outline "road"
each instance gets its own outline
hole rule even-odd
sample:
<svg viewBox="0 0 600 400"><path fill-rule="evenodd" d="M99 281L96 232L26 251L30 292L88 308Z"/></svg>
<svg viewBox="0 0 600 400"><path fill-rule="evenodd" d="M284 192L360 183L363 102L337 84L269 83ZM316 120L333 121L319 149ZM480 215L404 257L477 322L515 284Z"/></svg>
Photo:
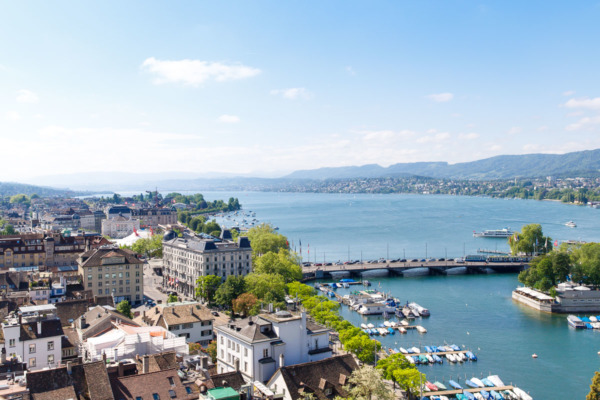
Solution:
<svg viewBox="0 0 600 400"><path fill-rule="evenodd" d="M144 274L143 278L144 288L144 296L148 299L153 299L156 303L159 299L166 303L167 298L166 294L161 292L156 288L162 285L162 278L154 273L153 268L161 265L162 260L156 260L152 259L148 261L150 262L144 264Z"/></svg>

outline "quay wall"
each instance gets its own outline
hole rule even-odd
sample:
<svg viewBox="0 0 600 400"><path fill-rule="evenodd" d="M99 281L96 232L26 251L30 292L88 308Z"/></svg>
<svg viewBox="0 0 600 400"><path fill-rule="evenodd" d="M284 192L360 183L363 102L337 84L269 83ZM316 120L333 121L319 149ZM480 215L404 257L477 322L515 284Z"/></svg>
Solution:
<svg viewBox="0 0 600 400"><path fill-rule="evenodd" d="M554 310L554 305L542 302L523 295L516 291L512 291L512 298L518 302L535 309L545 312L558 312Z"/></svg>

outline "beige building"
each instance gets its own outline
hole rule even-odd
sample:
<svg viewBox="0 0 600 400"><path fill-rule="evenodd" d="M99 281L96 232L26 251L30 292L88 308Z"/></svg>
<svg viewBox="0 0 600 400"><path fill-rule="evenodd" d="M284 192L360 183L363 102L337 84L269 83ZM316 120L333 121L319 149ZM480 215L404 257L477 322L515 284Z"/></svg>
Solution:
<svg viewBox="0 0 600 400"><path fill-rule="evenodd" d="M79 271L85 289L93 291L94 296L113 296L115 305L124 299L135 305L141 304L143 300L143 263L134 252L126 249L121 249L113 245L107 245L82 253L78 261Z"/></svg>
<svg viewBox="0 0 600 400"><path fill-rule="evenodd" d="M139 220L141 227L149 227L156 229L160 225L177 224L177 210L173 208L142 208L140 209L133 209L133 217Z"/></svg>
<svg viewBox="0 0 600 400"><path fill-rule="evenodd" d="M108 236L112 238L118 239L126 237L134 233L134 230L140 230L140 221L131 217L121 215L115 216L117 217L102 220L101 224L102 228L101 229L102 235Z"/></svg>

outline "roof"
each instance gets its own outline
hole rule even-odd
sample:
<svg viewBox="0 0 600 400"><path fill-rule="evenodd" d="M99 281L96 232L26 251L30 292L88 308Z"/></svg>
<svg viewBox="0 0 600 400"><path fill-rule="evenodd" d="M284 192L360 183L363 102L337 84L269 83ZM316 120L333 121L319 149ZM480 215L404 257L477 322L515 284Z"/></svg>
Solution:
<svg viewBox="0 0 600 400"><path fill-rule="evenodd" d="M186 389L177 373L177 368L172 368L166 370L116 378L111 380L114 395L116 399L131 399L133 400L140 396L143 400L152 399L154 393L158 394L159 398L164 400L173 398L180 399L198 399L198 393L187 393Z"/></svg>
<svg viewBox="0 0 600 400"><path fill-rule="evenodd" d="M176 359L176 351L170 351L168 352L159 353L143 356L147 358L149 365L148 372L155 372L174 368L178 368L179 365ZM142 366L143 364L142 358L141 356L137 361L138 367L138 372L143 370Z"/></svg>
<svg viewBox="0 0 600 400"><path fill-rule="evenodd" d="M31 340L50 337L61 336L64 334L61 323L59 319L52 319L50 320L43 320L39 322L41 325L41 331L42 332L38 333L38 322L25 323L21 324L20 329L20 340L22 341Z"/></svg>
<svg viewBox="0 0 600 400"><path fill-rule="evenodd" d="M214 318L209 310L199 304L168 306L162 307L162 316L165 322L170 326L180 324L201 322L214 320Z"/></svg>
<svg viewBox="0 0 600 400"><path fill-rule="evenodd" d="M137 258L136 253L133 252L126 249L122 249L111 246L103 246L98 248L87 251L81 254L79 264L83 267L92 267L103 266L102 261L103 257L123 257L125 258L124 262L128 264L142 264L143 262Z"/></svg>
<svg viewBox="0 0 600 400"><path fill-rule="evenodd" d="M282 367L279 370L288 390L292 400L296 400L302 398L301 392L311 392L316 399L326 400L336 395L346 398L348 394L343 387L346 383L347 379L358 366L354 358L350 353L345 355L328 358L318 361ZM324 390L326 388L332 389L332 396L326 396ZM276 373L271 379L275 379Z"/></svg>
<svg viewBox="0 0 600 400"><path fill-rule="evenodd" d="M29 372L26 376L27 386L30 389L31 400L59 400L76 399L75 391L72 385L72 381L71 377L67 372L66 367L59 367L59 368Z"/></svg>
<svg viewBox="0 0 600 400"><path fill-rule="evenodd" d="M535 298L541 301L549 301L554 300L554 297L552 297L536 290L526 287L520 287L516 289L516 290L526 294Z"/></svg>
<svg viewBox="0 0 600 400"><path fill-rule="evenodd" d="M232 371L234 372L229 372L218 374L212 375L211 378L214 387L230 387L236 390L240 390L241 387L246 384L244 379L240 371Z"/></svg>
<svg viewBox="0 0 600 400"><path fill-rule="evenodd" d="M230 387L216 387L218 388L210 389L208 391L208 395L216 400L225 399L233 399L231 398L239 399L239 394L237 391Z"/></svg>
<svg viewBox="0 0 600 400"><path fill-rule="evenodd" d="M76 299L74 300L66 300L62 302L55 303L56 309L56 313L59 318L64 326L69 325L75 320L88 311L89 301L86 299Z"/></svg>
<svg viewBox="0 0 600 400"><path fill-rule="evenodd" d="M93 400L113 400L114 398L106 367L102 360L94 362L72 366L72 376L78 393L86 398Z"/></svg>
<svg viewBox="0 0 600 400"><path fill-rule="evenodd" d="M81 316L85 318L86 326L79 330L83 339L87 338L88 334L92 336L101 333L105 330L113 329L112 321L119 321L122 323L133 326L138 326L140 325L116 311L110 310L101 306L96 306Z"/></svg>

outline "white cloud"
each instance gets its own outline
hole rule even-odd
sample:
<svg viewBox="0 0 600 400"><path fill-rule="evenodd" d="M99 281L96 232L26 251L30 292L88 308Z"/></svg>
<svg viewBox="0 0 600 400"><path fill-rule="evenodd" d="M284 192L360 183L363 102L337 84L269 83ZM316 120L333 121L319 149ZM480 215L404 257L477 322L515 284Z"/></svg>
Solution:
<svg viewBox="0 0 600 400"><path fill-rule="evenodd" d="M29 90L24 89L17 91L17 94L16 101L20 103L37 103L39 102L39 98L37 94Z"/></svg>
<svg viewBox="0 0 600 400"><path fill-rule="evenodd" d="M354 70L352 66L346 66L345 69L345 71L349 74L347 75L354 76L356 75L356 71Z"/></svg>
<svg viewBox="0 0 600 400"><path fill-rule="evenodd" d="M391 141L395 141L399 139L405 139L414 136L416 132L408 130L395 131L391 130L376 130L374 131L360 131L359 133L363 136L363 140L369 142L386 143L390 143Z"/></svg>
<svg viewBox="0 0 600 400"><path fill-rule="evenodd" d="M455 96L451 93L445 92L446 93L432 94L431 94L425 97L435 102L446 102L451 101L454 97Z"/></svg>
<svg viewBox="0 0 600 400"><path fill-rule="evenodd" d="M20 119L21 117L19 113L15 111L9 111L5 113L5 118L9 120L16 121Z"/></svg>
<svg viewBox="0 0 600 400"><path fill-rule="evenodd" d="M572 90L567 90L569 91L562 92L563 96L571 96L575 94L576 92Z"/></svg>
<svg viewBox="0 0 600 400"><path fill-rule="evenodd" d="M549 127L544 125L537 128L539 129L536 129L540 132L543 132L548 130L549 128Z"/></svg>
<svg viewBox="0 0 600 400"><path fill-rule="evenodd" d="M573 111L575 112L568 113L567 116L570 117L575 117L583 115L585 113L582 111Z"/></svg>
<svg viewBox="0 0 600 400"><path fill-rule="evenodd" d="M239 117L234 115L229 115L226 114L219 116L217 120L222 123L230 123L228 124L238 123L240 122L240 118Z"/></svg>
<svg viewBox="0 0 600 400"><path fill-rule="evenodd" d="M595 98L589 98L569 99L564 105L565 107L570 108L582 108L589 109L600 110L600 96Z"/></svg>
<svg viewBox="0 0 600 400"><path fill-rule="evenodd" d="M507 132L508 135L515 135L523 131L521 127L511 127Z"/></svg>
<svg viewBox="0 0 600 400"><path fill-rule="evenodd" d="M579 130L590 126L591 125L595 125L600 124L600 116L595 116L597 117L585 117L574 123L567 126L565 130L572 131Z"/></svg>
<svg viewBox="0 0 600 400"><path fill-rule="evenodd" d="M450 138L450 134L447 132L441 132L434 135L430 135L421 137L416 140L417 143L433 143L446 140Z"/></svg>
<svg viewBox="0 0 600 400"><path fill-rule="evenodd" d="M253 77L262 72L259 69L238 64L226 64L218 62L213 62L187 59L179 60L160 60L150 57L142 63L141 68L155 76L153 83L157 84L174 83L179 83L196 87L210 80L221 82L243 79Z"/></svg>
<svg viewBox="0 0 600 400"><path fill-rule="evenodd" d="M298 87L300 88L295 88L279 89L271 90L270 94L273 95L280 96L286 99L293 100L298 99L302 99L306 100L311 98L312 94L306 88Z"/></svg>
<svg viewBox="0 0 600 400"><path fill-rule="evenodd" d="M474 140L480 137L481 136L477 133L461 133L458 135L459 139L468 140Z"/></svg>

